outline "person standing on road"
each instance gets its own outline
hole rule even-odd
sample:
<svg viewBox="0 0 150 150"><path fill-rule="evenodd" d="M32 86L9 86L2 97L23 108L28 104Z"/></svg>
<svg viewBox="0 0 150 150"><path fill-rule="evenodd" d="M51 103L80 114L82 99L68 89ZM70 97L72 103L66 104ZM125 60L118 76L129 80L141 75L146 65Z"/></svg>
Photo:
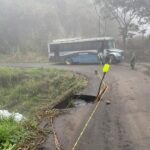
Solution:
<svg viewBox="0 0 150 150"><path fill-rule="evenodd" d="M130 62L131 69L134 70L135 68L135 63L136 59L135 52L132 52L132 54Z"/></svg>
<svg viewBox="0 0 150 150"><path fill-rule="evenodd" d="M100 62L101 65L104 65L104 57L102 52L98 53L98 55Z"/></svg>
<svg viewBox="0 0 150 150"><path fill-rule="evenodd" d="M101 65L104 65L105 61L104 63L104 53L103 55L104 51L104 44L103 42L101 46L98 50L98 55L100 62Z"/></svg>

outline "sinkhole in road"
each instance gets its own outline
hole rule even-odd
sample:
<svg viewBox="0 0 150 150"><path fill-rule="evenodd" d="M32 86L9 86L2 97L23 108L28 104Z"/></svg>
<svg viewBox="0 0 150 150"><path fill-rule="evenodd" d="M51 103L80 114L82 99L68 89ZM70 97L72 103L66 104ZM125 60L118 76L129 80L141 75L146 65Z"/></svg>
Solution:
<svg viewBox="0 0 150 150"><path fill-rule="evenodd" d="M86 104L94 103L94 102L96 98L95 96L87 95L75 95L71 97L70 97L67 99L61 102L55 106L55 109L64 109L68 108L81 107L88 105Z"/></svg>

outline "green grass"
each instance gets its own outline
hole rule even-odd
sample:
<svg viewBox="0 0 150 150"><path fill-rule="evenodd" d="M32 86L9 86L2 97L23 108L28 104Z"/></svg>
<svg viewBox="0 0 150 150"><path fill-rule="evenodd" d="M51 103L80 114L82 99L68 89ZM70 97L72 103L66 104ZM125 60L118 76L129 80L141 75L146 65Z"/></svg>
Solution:
<svg viewBox="0 0 150 150"><path fill-rule="evenodd" d="M20 143L24 142L25 139L30 135L30 131L25 128L22 123L19 123L15 122L13 118L2 119L1 117L0 122L0 150L4 150L5 149L9 150L10 148L10 150L17 144L15 143Z"/></svg>
<svg viewBox="0 0 150 150"><path fill-rule="evenodd" d="M86 85L87 81L83 76L67 71L55 69L33 68L28 69L18 68L1 67L0 70L0 109L5 109L11 112L18 112L22 114L28 118L34 118L35 114L44 108L49 108L56 104L60 101L64 100L68 95L72 95L75 92L81 89ZM0 150L8 149L6 150L12 149L15 144L19 144L24 142L32 133L37 136L38 132L37 125L35 124L33 125L30 120L28 123L24 122L20 123L15 122L13 118L5 119L0 118Z"/></svg>
<svg viewBox="0 0 150 150"><path fill-rule="evenodd" d="M85 78L79 75L75 74L74 73L62 70L52 69L35 68L30 69L8 68L0 68L0 109L6 109L10 111L20 112L21 113L25 115L29 116L35 113L37 110L46 105L51 105L58 102L64 95L72 89L74 91L81 89L86 83L86 82Z"/></svg>
<svg viewBox="0 0 150 150"><path fill-rule="evenodd" d="M0 62L3 63L8 63L12 62L14 63L21 62L19 63L26 62L35 62L33 63L38 62L48 62L48 57L47 53L33 52L30 51L25 53L18 52L7 54L0 54Z"/></svg>

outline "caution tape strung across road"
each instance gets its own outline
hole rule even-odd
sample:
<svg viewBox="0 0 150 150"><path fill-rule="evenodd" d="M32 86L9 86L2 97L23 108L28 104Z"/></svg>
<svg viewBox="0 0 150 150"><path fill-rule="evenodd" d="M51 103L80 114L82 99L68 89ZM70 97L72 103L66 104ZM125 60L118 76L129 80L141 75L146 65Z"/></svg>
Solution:
<svg viewBox="0 0 150 150"><path fill-rule="evenodd" d="M99 96L99 100L94 109L89 117L89 118L82 130L74 145L72 149L73 150L75 150L77 146L78 145L80 140L83 135L91 120L97 110L97 109L101 102L101 100L107 91L108 90L108 86L104 83L105 88L104 88L102 92L98 92L101 94Z"/></svg>

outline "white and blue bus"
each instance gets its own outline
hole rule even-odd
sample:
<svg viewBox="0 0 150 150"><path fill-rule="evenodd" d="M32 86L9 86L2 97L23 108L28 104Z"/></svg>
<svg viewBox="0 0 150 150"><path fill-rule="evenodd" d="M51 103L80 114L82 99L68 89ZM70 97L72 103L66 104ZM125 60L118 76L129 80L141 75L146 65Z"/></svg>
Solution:
<svg viewBox="0 0 150 150"><path fill-rule="evenodd" d="M111 62L121 62L123 59L123 50L116 49L115 46L115 42L113 38L109 37L102 37L104 38L100 38L80 39L78 38L74 39L60 40L56 40L51 43L48 44L48 48L49 62L62 63L66 64L89 63L101 63L102 61L111 60Z"/></svg>

